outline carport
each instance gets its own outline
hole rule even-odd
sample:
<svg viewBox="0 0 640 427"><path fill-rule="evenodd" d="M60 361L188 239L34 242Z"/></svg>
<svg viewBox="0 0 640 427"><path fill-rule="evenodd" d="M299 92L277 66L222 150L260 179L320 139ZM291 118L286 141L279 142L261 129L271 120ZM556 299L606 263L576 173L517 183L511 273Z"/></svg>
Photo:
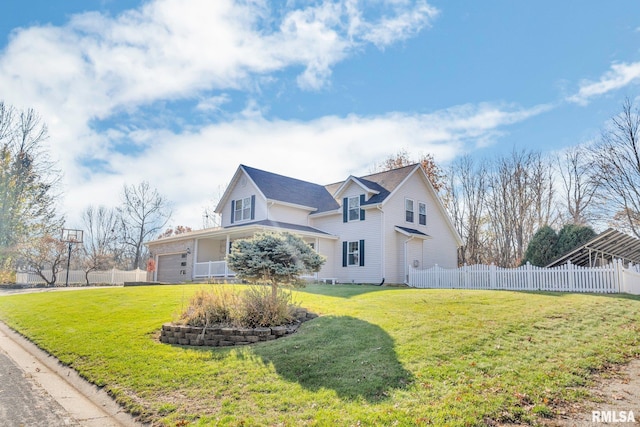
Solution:
<svg viewBox="0 0 640 427"><path fill-rule="evenodd" d="M610 228L596 236L586 243L572 250L555 260L547 266L548 268L563 265L569 262L574 265L588 267L592 267L606 265L610 263L614 260L620 260L625 263L640 264L640 239Z"/></svg>

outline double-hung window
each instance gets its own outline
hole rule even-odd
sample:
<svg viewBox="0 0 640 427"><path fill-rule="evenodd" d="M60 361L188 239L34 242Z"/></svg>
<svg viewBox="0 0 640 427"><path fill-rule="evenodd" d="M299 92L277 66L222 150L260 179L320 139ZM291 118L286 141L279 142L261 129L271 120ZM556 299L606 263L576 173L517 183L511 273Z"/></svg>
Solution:
<svg viewBox="0 0 640 427"><path fill-rule="evenodd" d="M360 240L358 241L343 241L343 267L356 266L364 266L365 264L364 260L365 252L365 240Z"/></svg>
<svg viewBox="0 0 640 427"><path fill-rule="evenodd" d="M236 222L248 220L252 219L253 201L253 197L245 197L247 198L238 199L233 201L233 213L232 222Z"/></svg>
<svg viewBox="0 0 640 427"><path fill-rule="evenodd" d="M359 265L359 242L355 241L357 242L349 242L348 249L348 265Z"/></svg>
<svg viewBox="0 0 640 427"><path fill-rule="evenodd" d="M420 225L426 225L427 215L426 208L426 204L421 202L419 202L419 221L418 221Z"/></svg>
<svg viewBox="0 0 640 427"><path fill-rule="evenodd" d="M406 199L405 202L405 221L408 222L413 223L414 221L414 200L410 199Z"/></svg>
<svg viewBox="0 0 640 427"><path fill-rule="evenodd" d="M351 221L356 221L360 220L360 198L359 196L355 196L353 197L349 197L348 200L348 220Z"/></svg>
<svg viewBox="0 0 640 427"><path fill-rule="evenodd" d="M366 195L362 194L358 196L345 197L343 200L343 222L360 221L365 220L365 210L361 208L365 203L365 196Z"/></svg>

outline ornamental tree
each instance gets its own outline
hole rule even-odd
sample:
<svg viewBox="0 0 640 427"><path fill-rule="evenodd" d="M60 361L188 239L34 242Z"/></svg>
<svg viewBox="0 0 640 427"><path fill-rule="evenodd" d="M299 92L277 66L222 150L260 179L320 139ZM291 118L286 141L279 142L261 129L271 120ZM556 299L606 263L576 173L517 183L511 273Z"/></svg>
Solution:
<svg viewBox="0 0 640 427"><path fill-rule="evenodd" d="M303 274L317 272L325 262L325 258L318 254L300 237L287 232L278 233L272 232L258 232L252 238L235 241L227 258L230 268L235 271L239 278L257 282L269 283L272 288L272 299L276 300L278 286L282 284L292 284Z"/></svg>

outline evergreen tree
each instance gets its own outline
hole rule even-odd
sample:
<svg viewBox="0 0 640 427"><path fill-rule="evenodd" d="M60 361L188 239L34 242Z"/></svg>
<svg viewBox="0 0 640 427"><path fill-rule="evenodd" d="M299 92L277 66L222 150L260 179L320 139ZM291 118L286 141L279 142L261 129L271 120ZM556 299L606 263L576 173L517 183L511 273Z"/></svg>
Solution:
<svg viewBox="0 0 640 427"><path fill-rule="evenodd" d="M301 274L317 272L325 261L323 257L318 254L305 242L299 237L290 233L259 232L249 239L239 240L233 243L231 251L227 258L230 267L241 278L256 281L268 282L272 288L272 297L274 301L277 297L277 289L280 284L286 284L294 282Z"/></svg>
<svg viewBox="0 0 640 427"><path fill-rule="evenodd" d="M548 225L539 229L534 235L529 243L522 263L525 264L527 261L533 265L543 267L549 264L552 260L556 258L558 254L557 250L558 236L554 230Z"/></svg>
<svg viewBox="0 0 640 427"><path fill-rule="evenodd" d="M559 256L563 255L572 250L582 245L596 236L596 234L593 229L587 226L572 224L567 224L562 228L558 234L558 239L556 252L558 257Z"/></svg>

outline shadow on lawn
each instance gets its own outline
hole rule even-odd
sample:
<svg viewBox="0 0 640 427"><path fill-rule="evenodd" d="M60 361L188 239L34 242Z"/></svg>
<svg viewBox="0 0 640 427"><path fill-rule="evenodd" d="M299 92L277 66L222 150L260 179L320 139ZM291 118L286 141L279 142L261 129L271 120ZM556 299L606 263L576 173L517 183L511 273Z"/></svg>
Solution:
<svg viewBox="0 0 640 427"><path fill-rule="evenodd" d="M278 374L287 380L297 382L309 390L332 389L342 398L347 399L363 398L369 401L377 401L384 400L392 389L404 388L411 380L411 374L405 370L396 357L393 339L380 327L353 317L343 316L323 316L307 323L294 335L268 344L253 346L253 354L261 358L264 363L273 366Z"/></svg>
<svg viewBox="0 0 640 427"><path fill-rule="evenodd" d="M372 285L356 284L338 284L334 285L326 284L307 284L306 286L294 289L298 292L335 297L343 298L347 299L356 296L368 293L388 290L393 289L402 289L399 287L393 287Z"/></svg>

